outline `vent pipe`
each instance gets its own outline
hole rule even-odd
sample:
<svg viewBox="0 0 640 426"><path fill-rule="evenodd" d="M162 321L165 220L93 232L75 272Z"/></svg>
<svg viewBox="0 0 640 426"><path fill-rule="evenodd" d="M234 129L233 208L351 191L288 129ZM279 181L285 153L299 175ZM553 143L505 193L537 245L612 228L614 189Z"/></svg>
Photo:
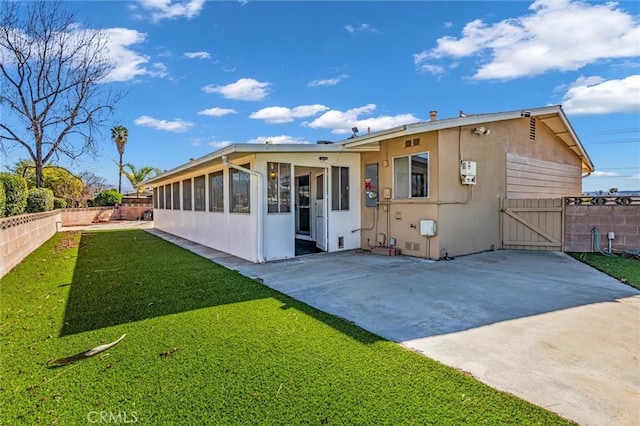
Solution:
<svg viewBox="0 0 640 426"><path fill-rule="evenodd" d="M437 111L435 110L433 110L429 112L430 116L430 121L436 121L437 113Z"/></svg>

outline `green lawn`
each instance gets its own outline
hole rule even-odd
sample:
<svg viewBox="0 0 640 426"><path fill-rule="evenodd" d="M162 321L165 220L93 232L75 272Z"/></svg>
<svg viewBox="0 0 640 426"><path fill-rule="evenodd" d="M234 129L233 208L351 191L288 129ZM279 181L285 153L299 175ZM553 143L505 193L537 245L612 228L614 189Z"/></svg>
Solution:
<svg viewBox="0 0 640 426"><path fill-rule="evenodd" d="M636 258L617 256L619 255L609 256L598 253L568 253L573 257L595 268L640 290L640 261Z"/></svg>
<svg viewBox="0 0 640 426"><path fill-rule="evenodd" d="M475 379L365 331L344 320L319 311L140 230L108 232L60 233L53 237L0 281L1 342L0 423L64 425L125 422L143 424L305 424L367 425L374 424L564 424L568 422L543 409L485 386ZM127 333L123 341L100 355L57 368L44 366L47 360L73 355L98 345L110 342Z"/></svg>

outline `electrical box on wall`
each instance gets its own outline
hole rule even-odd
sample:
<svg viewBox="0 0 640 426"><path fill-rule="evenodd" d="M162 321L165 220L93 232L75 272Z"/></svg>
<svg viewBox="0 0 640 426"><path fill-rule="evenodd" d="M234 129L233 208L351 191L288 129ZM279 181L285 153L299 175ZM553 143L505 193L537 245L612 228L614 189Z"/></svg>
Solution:
<svg viewBox="0 0 640 426"><path fill-rule="evenodd" d="M430 237L435 236L436 232L436 221L434 220L427 219L423 220L420 220L420 235Z"/></svg>
<svg viewBox="0 0 640 426"><path fill-rule="evenodd" d="M461 183L465 185L476 185L476 173L477 165L475 161L461 161L460 167L460 171Z"/></svg>
<svg viewBox="0 0 640 426"><path fill-rule="evenodd" d="M378 163L374 163L365 165L365 207L376 207L378 202Z"/></svg>

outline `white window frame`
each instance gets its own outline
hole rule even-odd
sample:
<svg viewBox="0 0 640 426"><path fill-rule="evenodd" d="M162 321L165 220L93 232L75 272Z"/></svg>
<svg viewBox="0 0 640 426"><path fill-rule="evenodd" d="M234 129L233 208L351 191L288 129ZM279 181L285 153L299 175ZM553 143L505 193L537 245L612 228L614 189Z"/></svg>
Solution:
<svg viewBox="0 0 640 426"><path fill-rule="evenodd" d="M291 213L291 197L292 165L289 163L267 162L267 206L267 210L268 214L285 213ZM288 169L288 175L284 176L281 169ZM286 200L284 199L283 194L286 194Z"/></svg>
<svg viewBox="0 0 640 426"><path fill-rule="evenodd" d="M393 199L426 199L430 197L430 156L429 151L424 151L422 152L418 152L406 155L398 156L393 157ZM413 190L412 175L413 177L412 168L412 157L418 157L421 156L426 156L426 196L416 196L412 195ZM407 159L408 163L407 187L400 193L398 190L400 184L398 181L396 160Z"/></svg>

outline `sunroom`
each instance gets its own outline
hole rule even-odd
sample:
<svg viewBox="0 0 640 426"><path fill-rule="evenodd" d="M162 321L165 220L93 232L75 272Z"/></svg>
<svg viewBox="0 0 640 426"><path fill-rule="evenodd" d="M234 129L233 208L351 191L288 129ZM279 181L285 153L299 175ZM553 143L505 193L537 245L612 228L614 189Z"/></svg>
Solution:
<svg viewBox="0 0 640 426"><path fill-rule="evenodd" d="M360 248L359 233L355 232L360 226L360 158L358 152L348 152L340 144L296 145L261 145L241 144L228 147L170 170L147 182L153 189L155 228L256 263L291 258L299 254L321 251L333 252Z"/></svg>

